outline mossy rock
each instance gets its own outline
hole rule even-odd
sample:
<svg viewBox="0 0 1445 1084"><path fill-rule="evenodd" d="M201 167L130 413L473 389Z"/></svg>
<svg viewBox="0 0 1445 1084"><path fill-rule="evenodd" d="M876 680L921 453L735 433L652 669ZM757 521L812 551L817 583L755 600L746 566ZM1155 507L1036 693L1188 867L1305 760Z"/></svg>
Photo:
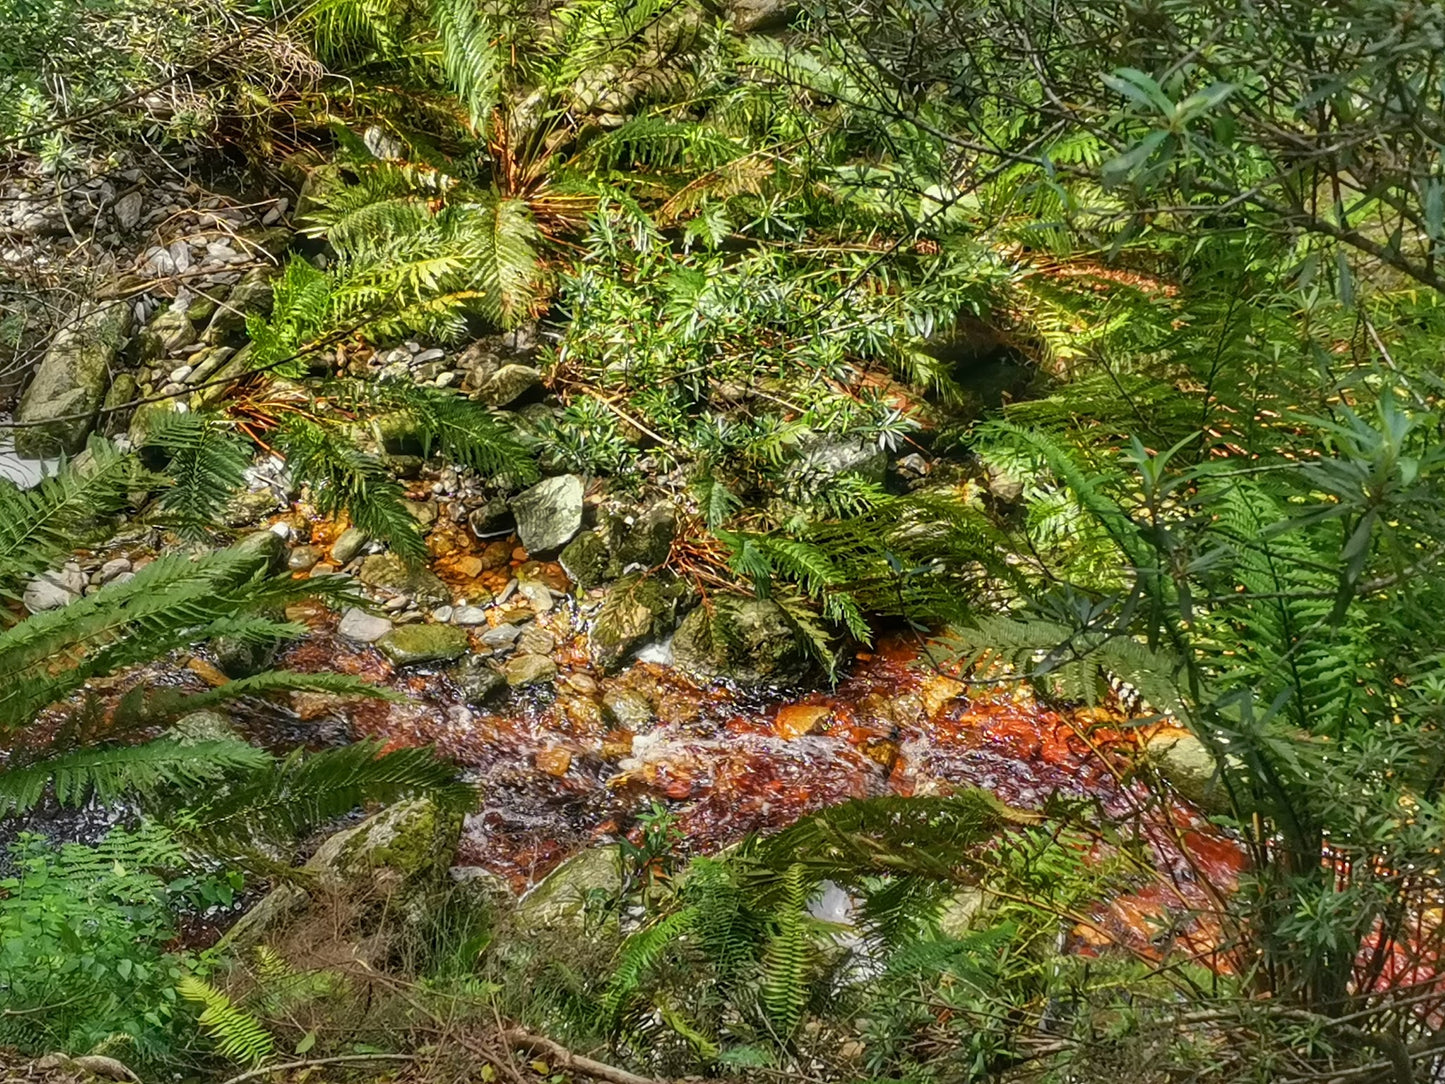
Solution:
<svg viewBox="0 0 1445 1084"><path fill-rule="evenodd" d="M748 687L792 685L804 679L812 669L812 660L785 612L772 600L714 595L710 606L697 607L682 621L672 642L676 666L706 678L721 678Z"/></svg>
<svg viewBox="0 0 1445 1084"><path fill-rule="evenodd" d="M647 643L665 636L675 625L678 611L688 594L686 585L668 571L650 575L634 574L621 578L611 587L589 633L589 640L595 660L605 671L617 668L632 654Z"/></svg>
<svg viewBox="0 0 1445 1084"><path fill-rule="evenodd" d="M437 662L453 662L466 654L469 644L467 632L460 627L438 624L411 624L394 627L376 641L376 646L393 664L398 666Z"/></svg>
<svg viewBox="0 0 1445 1084"><path fill-rule="evenodd" d="M428 799L413 799L390 807L370 817L354 828L337 833L326 840L304 867L325 883L340 884L367 877L380 870L390 871L409 883L440 881L450 866L460 837L462 817L444 812Z"/></svg>
<svg viewBox="0 0 1445 1084"><path fill-rule="evenodd" d="M585 850L567 859L521 898L514 913L514 919L523 931L567 925L582 925L588 899L594 894L616 895L622 889L622 868L620 847L614 845Z"/></svg>
<svg viewBox="0 0 1445 1084"><path fill-rule="evenodd" d="M225 934L217 948L243 948L258 944L275 931L298 919L308 911L314 891L342 893L360 900L377 894L385 899L403 891L421 899L443 882L456 851L462 826L462 816L440 810L431 800L422 798L402 802L373 815L355 827L337 833L327 839L305 865L297 883L282 883L252 908Z"/></svg>
<svg viewBox="0 0 1445 1084"><path fill-rule="evenodd" d="M384 588L393 592L410 596L423 606L433 608L450 602L451 591L434 573L423 567L410 565L394 552L366 556L358 575L359 580L367 586Z"/></svg>
<svg viewBox="0 0 1445 1084"><path fill-rule="evenodd" d="M605 582L610 558L608 547L602 538L594 531L583 531L561 551L558 561L579 589L586 590Z"/></svg>

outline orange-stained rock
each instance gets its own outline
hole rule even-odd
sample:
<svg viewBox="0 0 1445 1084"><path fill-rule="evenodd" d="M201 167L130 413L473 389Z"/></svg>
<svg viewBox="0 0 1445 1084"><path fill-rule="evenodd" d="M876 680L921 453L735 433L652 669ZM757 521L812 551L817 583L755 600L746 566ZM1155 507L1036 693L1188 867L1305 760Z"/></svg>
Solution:
<svg viewBox="0 0 1445 1084"><path fill-rule="evenodd" d="M471 578L479 576L484 570L482 559L474 555L467 555L453 559L451 566L458 574Z"/></svg>
<svg viewBox="0 0 1445 1084"><path fill-rule="evenodd" d="M493 541L488 543L480 555L483 570L492 571L504 568L509 565L512 558L512 548L504 541Z"/></svg>
<svg viewBox="0 0 1445 1084"><path fill-rule="evenodd" d="M556 777L564 776L570 768L572 754L567 750L558 746L540 750L535 754L534 763L537 770Z"/></svg>
<svg viewBox="0 0 1445 1084"><path fill-rule="evenodd" d="M773 730L780 737L790 740L822 730L824 723L833 712L827 705L791 705L780 708L774 721Z"/></svg>
<svg viewBox="0 0 1445 1084"><path fill-rule="evenodd" d="M937 673L931 673L925 680L921 691L926 715L931 718L940 708L962 695L966 686L961 682Z"/></svg>
<svg viewBox="0 0 1445 1084"><path fill-rule="evenodd" d="M199 676L202 680L213 687L217 687L227 684L230 679L212 663L198 657L192 657L186 664L188 669Z"/></svg>
<svg viewBox="0 0 1445 1084"><path fill-rule="evenodd" d="M519 562L526 562L529 558L529 552L523 547L519 545L512 549L511 554L511 560Z"/></svg>
<svg viewBox="0 0 1445 1084"><path fill-rule="evenodd" d="M604 759L615 760L630 756L633 749L634 734L630 730L622 729L608 731L604 737L602 747L602 755Z"/></svg>

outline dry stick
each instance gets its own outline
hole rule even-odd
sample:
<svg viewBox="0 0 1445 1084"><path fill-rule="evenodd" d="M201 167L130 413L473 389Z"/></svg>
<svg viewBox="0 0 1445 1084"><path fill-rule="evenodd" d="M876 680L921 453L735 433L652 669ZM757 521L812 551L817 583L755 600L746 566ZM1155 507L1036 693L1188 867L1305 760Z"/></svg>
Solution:
<svg viewBox="0 0 1445 1084"><path fill-rule="evenodd" d="M307 1068L331 1064L367 1062L372 1061L398 1061L413 1062L419 1059L414 1055L406 1054L373 1053L367 1054L343 1055L313 1059L306 1059L260 1067L229 1078L222 1084L238 1084L274 1073L299 1068Z"/></svg>
<svg viewBox="0 0 1445 1084"><path fill-rule="evenodd" d="M536 1054L543 1054L552 1060L553 1067L582 1074L609 1084L665 1084L660 1078L644 1077L576 1054L550 1039L515 1028L506 1030L502 1038L508 1043L520 1046Z"/></svg>

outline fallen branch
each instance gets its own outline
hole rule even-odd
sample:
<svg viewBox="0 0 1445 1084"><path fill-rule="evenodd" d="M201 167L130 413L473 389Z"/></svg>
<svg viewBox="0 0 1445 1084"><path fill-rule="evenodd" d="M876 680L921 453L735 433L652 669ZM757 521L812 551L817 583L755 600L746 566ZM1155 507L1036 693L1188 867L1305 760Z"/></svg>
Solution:
<svg viewBox="0 0 1445 1084"><path fill-rule="evenodd" d="M409 1062L417 1060L415 1055L406 1054L373 1053L369 1054L342 1055L312 1059L306 1059L264 1066L233 1076L222 1084L238 1084L274 1073L292 1069L316 1067L330 1064L355 1063L374 1061L404 1061Z"/></svg>
<svg viewBox="0 0 1445 1084"><path fill-rule="evenodd" d="M543 1055L549 1059L553 1068L578 1073L609 1084L666 1084L658 1078L645 1077L575 1054L553 1040L514 1028L505 1031L502 1036L505 1042L525 1049L534 1054Z"/></svg>

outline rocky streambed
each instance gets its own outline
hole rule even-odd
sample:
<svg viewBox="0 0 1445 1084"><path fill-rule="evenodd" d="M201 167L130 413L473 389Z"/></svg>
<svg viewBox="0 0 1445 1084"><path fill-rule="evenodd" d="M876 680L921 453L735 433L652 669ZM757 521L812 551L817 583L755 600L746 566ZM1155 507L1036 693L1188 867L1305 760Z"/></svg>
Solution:
<svg viewBox="0 0 1445 1084"><path fill-rule="evenodd" d="M282 704L238 704L225 722L275 749L367 739L436 746L480 784L482 804L466 823L457 860L526 891L571 854L635 830L637 814L655 800L670 805L690 848L709 850L847 798L982 786L1013 805L1035 808L1058 796L1097 804L1101 819L1139 837L1164 876L1147 891L1110 903L1094 934L1140 938L1181 904L1200 905L1237 875L1241 856L1182 795L1208 804L1208 767L1182 734L1156 734L1154 761L1181 785L1172 803L1134 780L1141 732L1121 728L1122 717L1045 709L1014 684L969 684L939 665L918 634L888 636L856 657L836 685L824 681L777 603L735 593L695 572L706 534L685 499L681 474L610 482L570 473L547 453L547 424L561 407L545 382L544 330L534 326L452 347L410 341L382 348L348 341L320 360L325 373L453 389L501 413L538 444L545 477L527 488L438 464L397 417L357 418L355 434L405 485L407 509L426 540L427 562L410 564L356 527L318 514L277 457L261 454L224 525L268 552L276 576L348 575L359 601L337 612L317 603L287 612L311 631L275 654L225 642L109 682L116 695L138 681L205 687L271 667L358 675L402 695L395 701L358 701L305 692ZM94 429L140 445L152 412L229 404L234 420L263 424L271 401L315 402L305 382L248 376L246 317L268 311L272 279L293 241L286 198L237 202L170 181L153 187L138 174L127 188L109 180L79 188L110 254L89 297L52 334L16 410L22 426L0 467L33 481L35 458L77 452ZM118 534L29 584L21 604L31 613L56 608L128 575L177 541L140 511ZM799 441L797 470L815 487L848 474L906 489L964 484L955 464L910 451L906 456L821 432Z"/></svg>

